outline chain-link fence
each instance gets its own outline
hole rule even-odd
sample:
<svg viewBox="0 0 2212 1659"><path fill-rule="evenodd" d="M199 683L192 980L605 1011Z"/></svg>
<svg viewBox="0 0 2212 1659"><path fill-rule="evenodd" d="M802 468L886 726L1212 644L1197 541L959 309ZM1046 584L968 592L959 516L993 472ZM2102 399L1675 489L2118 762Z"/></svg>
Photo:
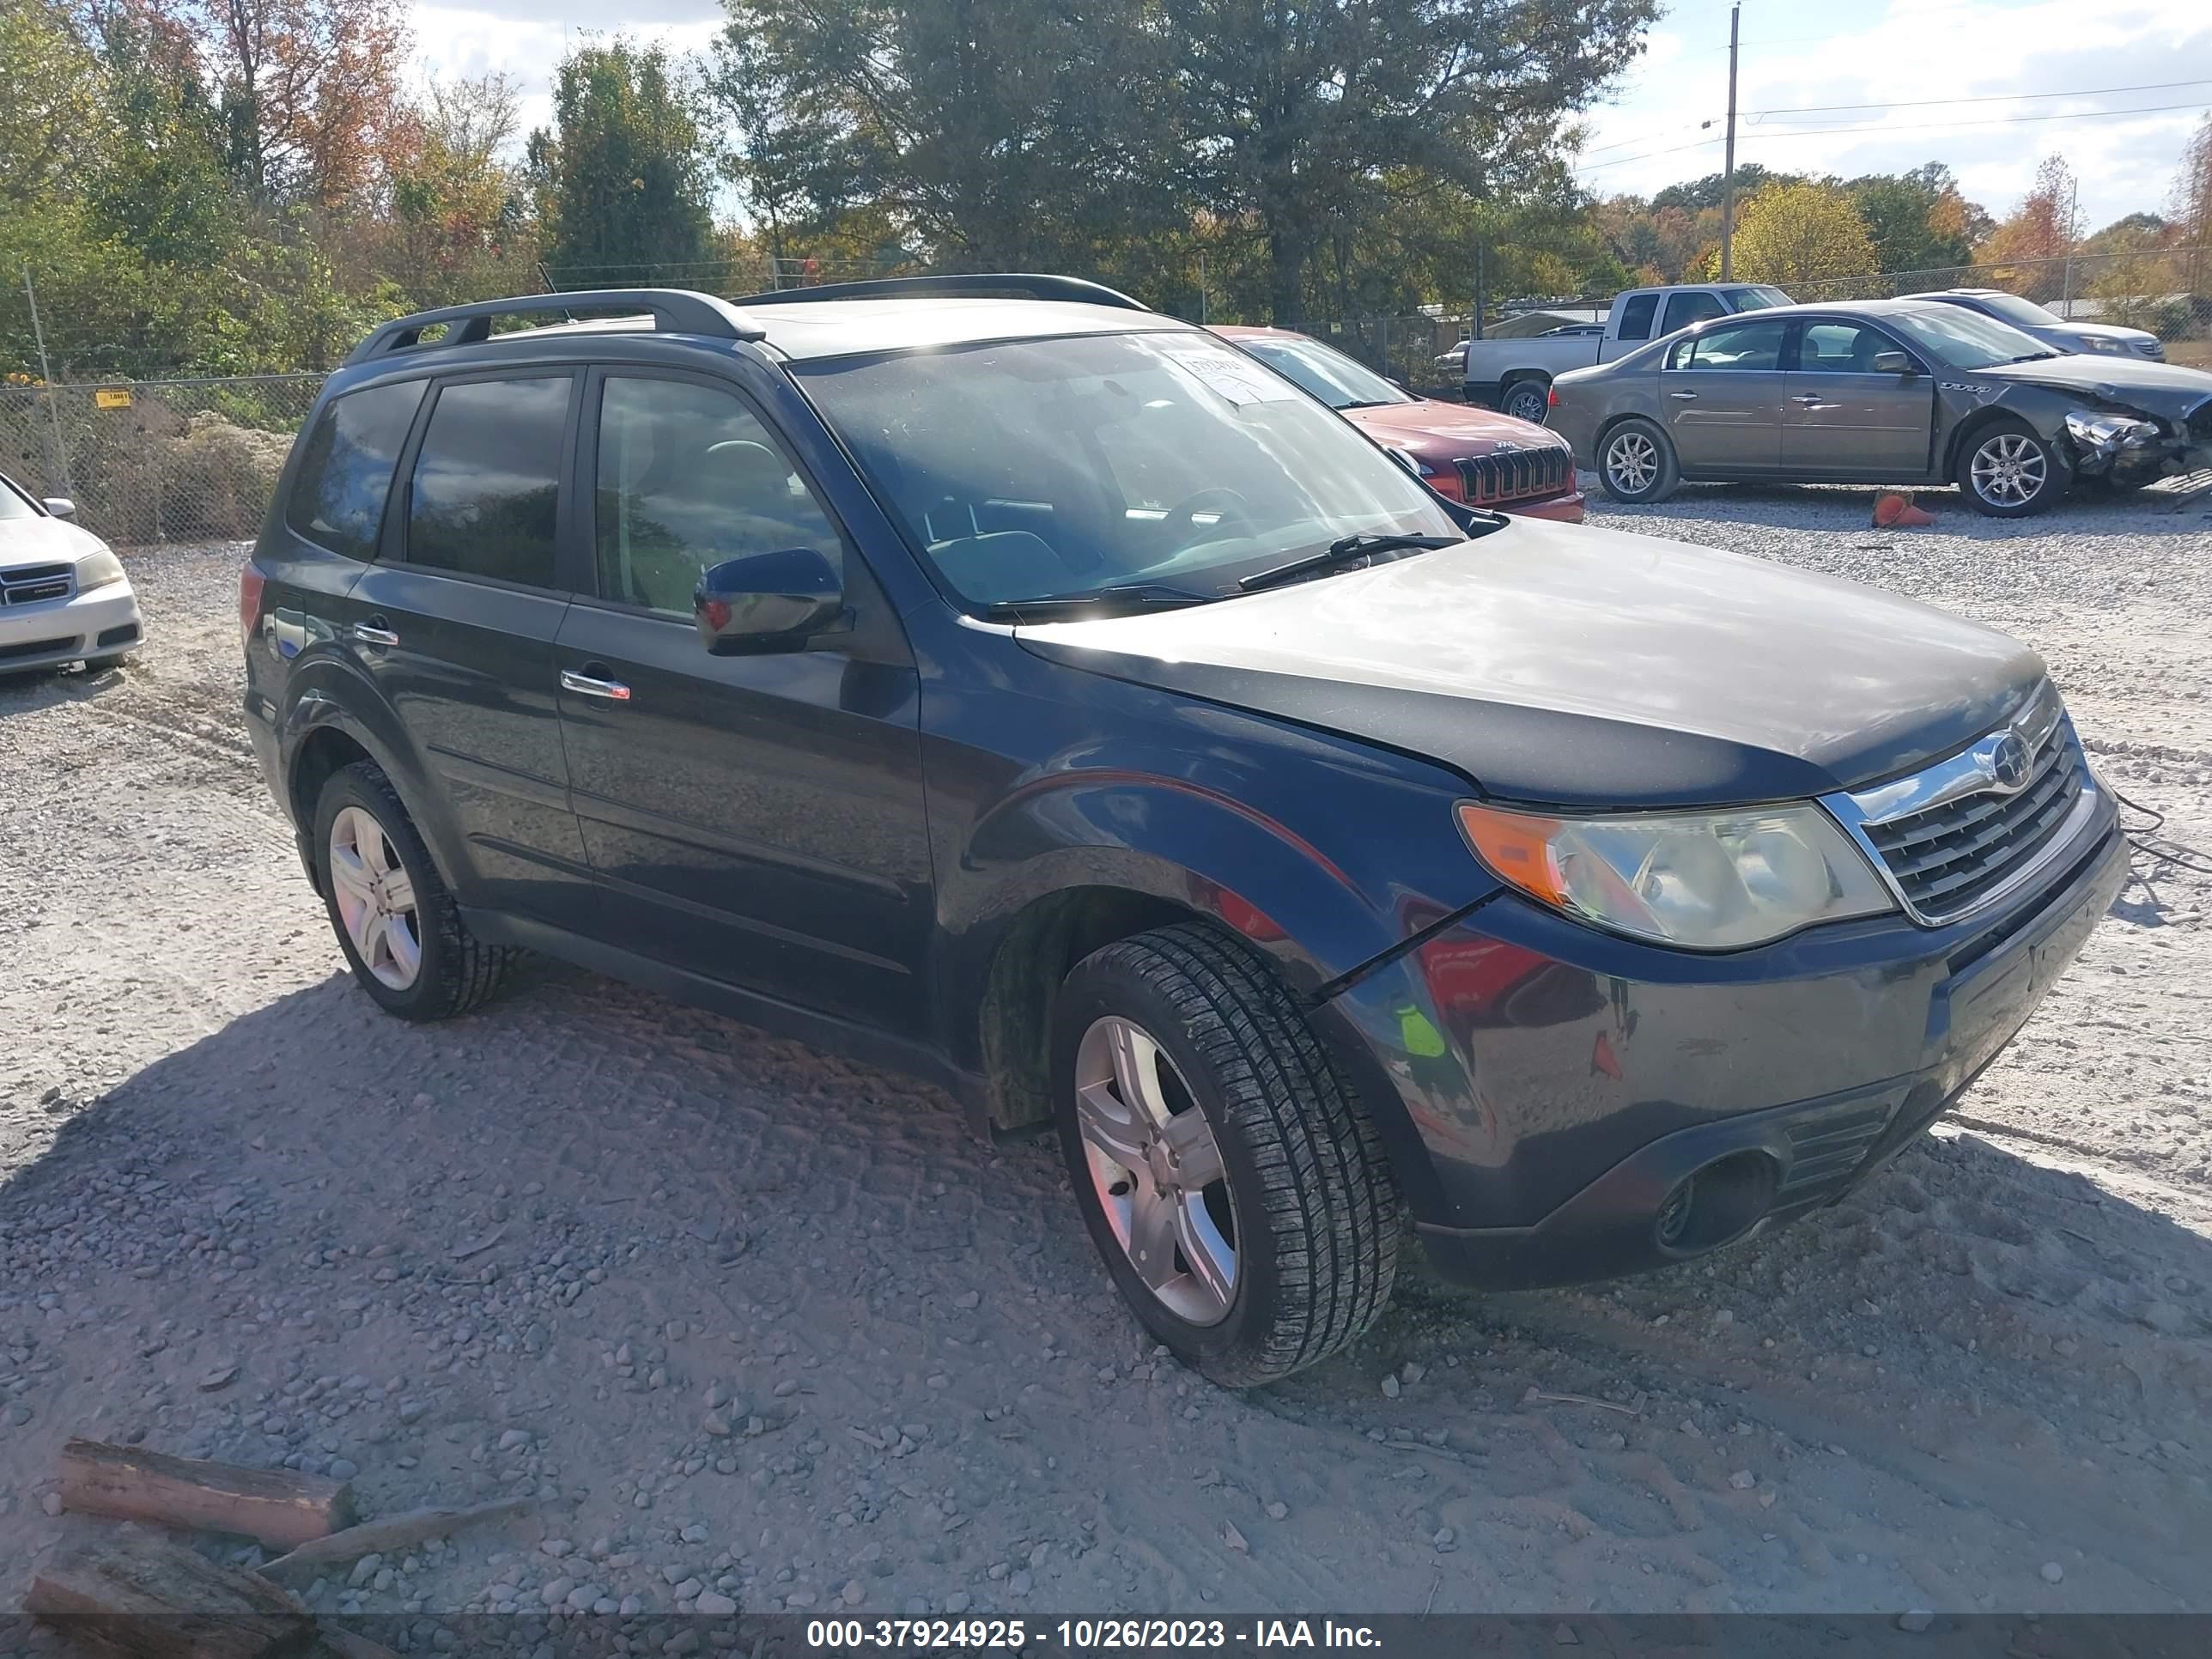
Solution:
<svg viewBox="0 0 2212 1659"><path fill-rule="evenodd" d="M37 496L66 496L76 501L82 523L112 542L128 544L251 538L260 526L278 471L325 377L312 374L46 386L0 385L0 466Z"/></svg>

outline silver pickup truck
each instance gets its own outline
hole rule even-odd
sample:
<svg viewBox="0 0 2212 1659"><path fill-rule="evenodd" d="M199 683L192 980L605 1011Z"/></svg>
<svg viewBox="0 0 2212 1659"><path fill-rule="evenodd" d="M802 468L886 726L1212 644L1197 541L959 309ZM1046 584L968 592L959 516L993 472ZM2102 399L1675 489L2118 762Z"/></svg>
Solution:
<svg viewBox="0 0 2212 1659"><path fill-rule="evenodd" d="M1613 298L1601 327L1581 324L1524 337L1479 339L1468 343L1465 363L1467 401L1493 406L1510 416L1540 425L1545 421L1552 380L1562 373L1608 361L1654 339L1711 317L1793 303L1787 293L1768 285L1728 283L1644 288L1623 291Z"/></svg>

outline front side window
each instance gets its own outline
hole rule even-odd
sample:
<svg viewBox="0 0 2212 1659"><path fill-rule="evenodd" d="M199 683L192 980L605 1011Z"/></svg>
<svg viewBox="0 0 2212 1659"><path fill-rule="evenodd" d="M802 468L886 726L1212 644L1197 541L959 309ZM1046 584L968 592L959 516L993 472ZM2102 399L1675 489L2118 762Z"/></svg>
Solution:
<svg viewBox="0 0 2212 1659"><path fill-rule="evenodd" d="M604 382L600 402L594 518L599 596L688 617L697 579L707 569L730 558L803 547L817 550L836 565L841 562L842 544L828 517L764 427L739 398L727 392L691 382L611 375Z"/></svg>
<svg viewBox="0 0 2212 1659"><path fill-rule="evenodd" d="M1750 322L1712 328L1690 340L1682 342L1675 349L1672 368L1701 370L1771 371L1778 368L1784 325L1779 322Z"/></svg>
<svg viewBox="0 0 2212 1659"><path fill-rule="evenodd" d="M465 382L441 388L422 440L412 478L405 551L408 562L462 574L542 587L554 587L556 511L572 377L564 375Z"/></svg>
<svg viewBox="0 0 2212 1659"><path fill-rule="evenodd" d="M1674 294L1668 299L1662 334L1670 334L1698 322L1726 314L1725 307L1715 295L1701 291Z"/></svg>
<svg viewBox="0 0 2212 1659"><path fill-rule="evenodd" d="M1339 410L1409 403L1414 399L1389 381L1346 355L1315 340L1257 337L1237 342L1243 349L1317 398Z"/></svg>
<svg viewBox="0 0 2212 1659"><path fill-rule="evenodd" d="M1641 341L1650 337L1652 321L1656 310L1659 296L1654 294L1641 294L1632 296L1623 305L1618 339Z"/></svg>
<svg viewBox="0 0 2212 1659"><path fill-rule="evenodd" d="M1805 325L1801 337L1798 368L1806 372L1875 374L1873 360L1880 353L1898 349L1893 341L1869 326L1841 322L1814 322Z"/></svg>
<svg viewBox="0 0 2212 1659"><path fill-rule="evenodd" d="M295 534L333 553L364 562L374 557L395 465L423 395L425 381L408 380L339 395L325 406L307 438L287 507L286 523Z"/></svg>
<svg viewBox="0 0 2212 1659"><path fill-rule="evenodd" d="M1050 338L800 363L797 377L919 549L962 598L978 604L1091 592L1110 584L1152 580L1212 599L1235 591L1237 580L1361 534L1464 535L1448 514L1395 460L1274 374L1216 337L1194 330Z"/></svg>

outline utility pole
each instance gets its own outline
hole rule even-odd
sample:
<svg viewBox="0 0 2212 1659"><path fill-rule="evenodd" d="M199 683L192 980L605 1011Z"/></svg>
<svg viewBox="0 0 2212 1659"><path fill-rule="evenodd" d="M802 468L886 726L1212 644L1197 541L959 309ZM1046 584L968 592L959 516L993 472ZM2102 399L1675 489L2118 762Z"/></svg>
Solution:
<svg viewBox="0 0 2212 1659"><path fill-rule="evenodd" d="M53 453L49 459L49 465L62 482L63 489L73 496L75 490L70 476L69 456L59 414L58 398L47 354L29 263L26 258L21 266L31 322L46 396Z"/></svg>
<svg viewBox="0 0 2212 1659"><path fill-rule="evenodd" d="M1737 105L1737 80L1740 8L1740 3L1731 7L1729 71L1728 107L1725 136L1723 193L1720 277L1723 282L1732 281L1733 181Z"/></svg>
<svg viewBox="0 0 2212 1659"><path fill-rule="evenodd" d="M2078 227L2078 179L2069 177L2069 197L2066 222L2060 228L2066 244L2062 279L2062 315L2070 320L2072 313L2072 268L2075 232Z"/></svg>

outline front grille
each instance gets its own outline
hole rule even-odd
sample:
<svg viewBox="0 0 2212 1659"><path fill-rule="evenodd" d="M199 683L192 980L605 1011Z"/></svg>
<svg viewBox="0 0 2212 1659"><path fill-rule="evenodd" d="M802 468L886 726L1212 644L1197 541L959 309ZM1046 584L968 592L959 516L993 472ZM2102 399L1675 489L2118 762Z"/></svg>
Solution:
<svg viewBox="0 0 2212 1659"><path fill-rule="evenodd" d="M55 638L31 641L0 647L0 660L17 659L70 649L77 646L80 636L65 636Z"/></svg>
<svg viewBox="0 0 2212 1659"><path fill-rule="evenodd" d="M2163 361L2165 356L2163 343L2156 339L2133 341L2133 348L2143 356L2156 361Z"/></svg>
<svg viewBox="0 0 2212 1659"><path fill-rule="evenodd" d="M14 567L0 570L0 605L11 606L67 598L72 589L73 567L65 563Z"/></svg>
<svg viewBox="0 0 2212 1659"><path fill-rule="evenodd" d="M1967 794L1911 814L1865 825L1864 833L1883 862L1897 890L1917 915L1930 922L1951 920L1972 909L2056 836L2084 788L2085 763L2067 721L2052 724L2033 752L2027 782L2012 794L1986 792Z"/></svg>
<svg viewBox="0 0 2212 1659"><path fill-rule="evenodd" d="M1461 459L1455 464L1468 504L1486 504L1538 497L1563 492L1572 480L1571 453L1564 447L1548 444L1541 447Z"/></svg>

